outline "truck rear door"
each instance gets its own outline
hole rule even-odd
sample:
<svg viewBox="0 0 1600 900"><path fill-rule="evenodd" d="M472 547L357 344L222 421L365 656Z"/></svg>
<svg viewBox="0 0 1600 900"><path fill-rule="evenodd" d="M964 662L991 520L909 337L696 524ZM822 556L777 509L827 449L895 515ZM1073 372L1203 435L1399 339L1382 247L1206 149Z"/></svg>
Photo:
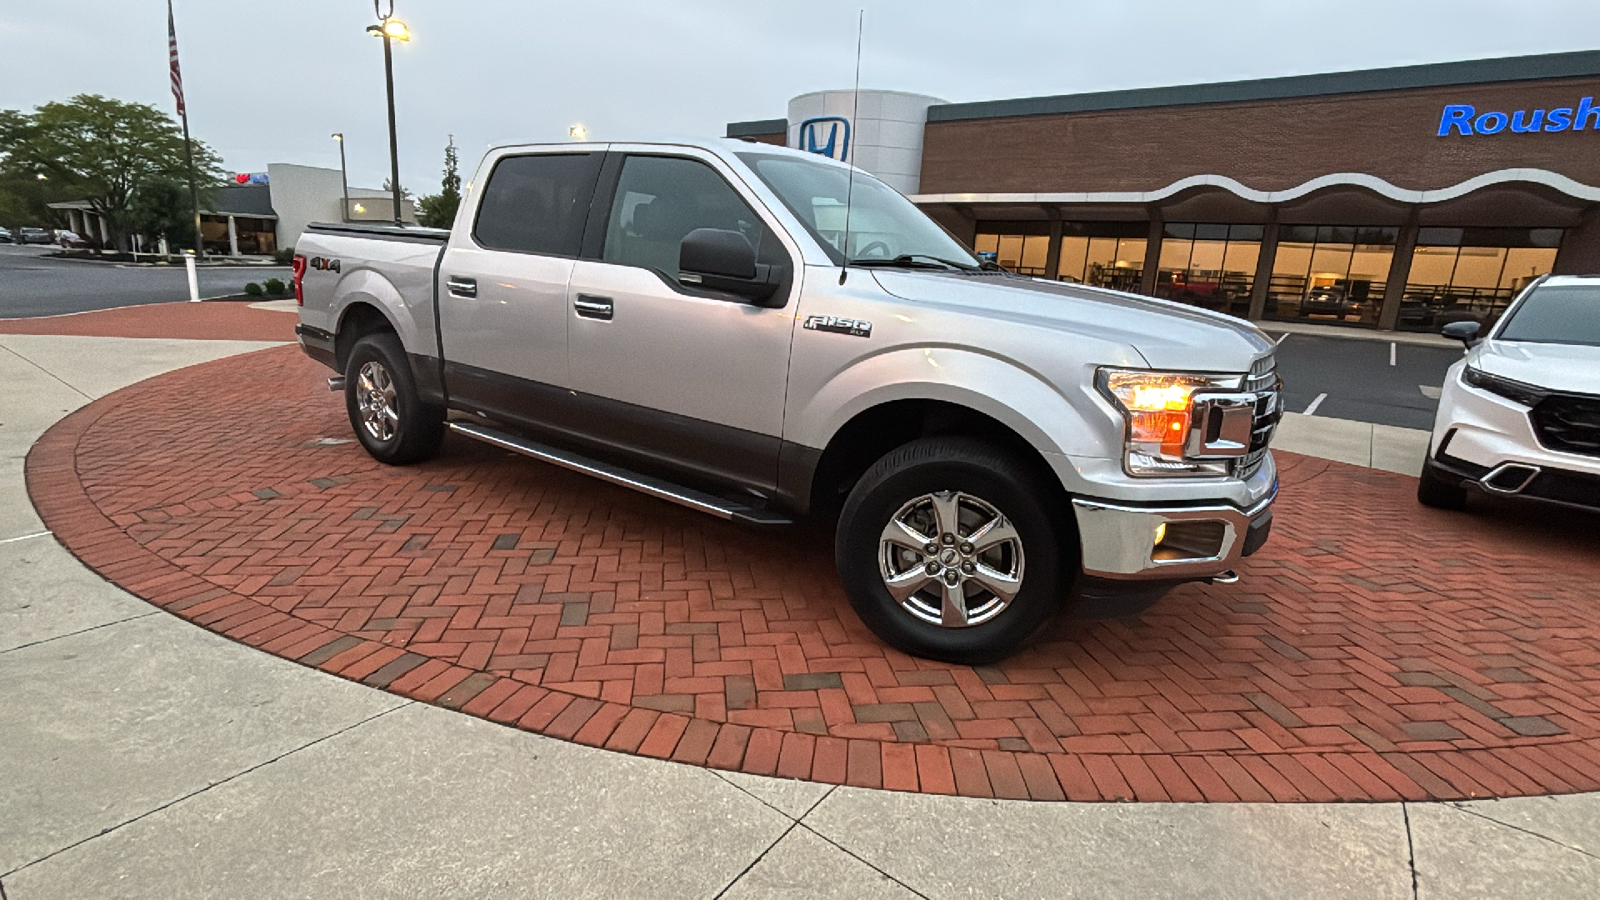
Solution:
<svg viewBox="0 0 1600 900"><path fill-rule="evenodd" d="M568 287L606 148L599 144L591 148L511 149L484 161L474 203L460 216L441 262L438 280L438 309L445 378L452 406L477 411L510 422L529 424L535 410L540 424L559 426L571 385L567 363Z"/></svg>

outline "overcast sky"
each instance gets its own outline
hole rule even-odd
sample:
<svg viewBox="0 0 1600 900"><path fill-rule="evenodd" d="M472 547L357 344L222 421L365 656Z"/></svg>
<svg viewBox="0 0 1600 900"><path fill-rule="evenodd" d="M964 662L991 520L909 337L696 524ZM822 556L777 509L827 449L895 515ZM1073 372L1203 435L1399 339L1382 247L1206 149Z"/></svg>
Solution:
<svg viewBox="0 0 1600 900"><path fill-rule="evenodd" d="M395 63L402 183L421 194L437 191L446 135L454 133L466 178L489 143L566 139L568 126L581 121L596 141L658 135L721 135L727 121L784 117L788 98L809 91L850 86L857 10L866 8L862 85L969 101L1324 72L1407 64L1600 48L1600 4L1590 0L1035 0L635 0L394 0L415 39L397 47ZM375 188L388 174L381 45L362 30L374 20L372 0L174 0L192 130L220 152L231 171L263 171L270 161L337 167L336 130L347 134L352 183ZM166 73L166 20L164 0L0 0L0 108L27 108L80 93L97 93L174 110Z"/></svg>

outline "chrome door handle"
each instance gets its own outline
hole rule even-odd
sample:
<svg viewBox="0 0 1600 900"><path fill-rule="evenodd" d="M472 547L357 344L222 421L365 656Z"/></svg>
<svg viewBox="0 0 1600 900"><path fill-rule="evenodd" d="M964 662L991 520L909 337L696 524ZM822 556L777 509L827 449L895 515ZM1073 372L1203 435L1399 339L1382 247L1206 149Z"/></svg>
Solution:
<svg viewBox="0 0 1600 900"><path fill-rule="evenodd" d="M585 294L578 294L573 302L577 315L587 318L608 321L613 318L614 310L612 298Z"/></svg>
<svg viewBox="0 0 1600 900"><path fill-rule="evenodd" d="M452 296L467 298L475 298L477 293L476 279L456 276L449 276L446 283L447 289Z"/></svg>

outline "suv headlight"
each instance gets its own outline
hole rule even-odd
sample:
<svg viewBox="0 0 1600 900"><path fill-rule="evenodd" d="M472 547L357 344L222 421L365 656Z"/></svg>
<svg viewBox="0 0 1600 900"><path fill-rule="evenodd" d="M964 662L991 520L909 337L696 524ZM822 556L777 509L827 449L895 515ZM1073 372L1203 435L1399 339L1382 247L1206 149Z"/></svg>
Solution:
<svg viewBox="0 0 1600 900"><path fill-rule="evenodd" d="M1098 373L1098 388L1122 413L1127 423L1124 458L1124 469L1133 476L1168 476L1227 475L1229 464L1224 460L1186 458L1185 449L1189 442L1194 413L1194 397L1201 392L1237 391L1244 381L1241 375L1216 375L1102 368Z"/></svg>
<svg viewBox="0 0 1600 900"><path fill-rule="evenodd" d="M1534 386L1492 375L1481 370L1467 366L1463 373L1463 380L1468 384L1529 407L1536 406L1547 397L1548 393Z"/></svg>

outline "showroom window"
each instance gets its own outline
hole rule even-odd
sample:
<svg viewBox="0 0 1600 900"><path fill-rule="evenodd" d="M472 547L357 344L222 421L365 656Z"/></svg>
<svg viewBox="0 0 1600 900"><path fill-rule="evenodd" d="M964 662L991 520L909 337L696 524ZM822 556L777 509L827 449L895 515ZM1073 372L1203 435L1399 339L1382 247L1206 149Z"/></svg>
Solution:
<svg viewBox="0 0 1600 900"><path fill-rule="evenodd" d="M1251 291L1254 284L1264 226L1245 225L1168 223L1164 224L1155 291L1156 295L1244 318L1248 315Z"/></svg>
<svg viewBox="0 0 1600 900"><path fill-rule="evenodd" d="M1399 229L1391 227L1281 225L1264 315L1269 319L1367 326L1377 326Z"/></svg>
<svg viewBox="0 0 1600 900"><path fill-rule="evenodd" d="M974 248L977 253L993 253L995 261L1005 269L1024 275L1046 277L1049 240L1049 225L1045 222L979 222Z"/></svg>
<svg viewBox="0 0 1600 900"><path fill-rule="evenodd" d="M1492 322L1528 282L1551 271L1563 233L1562 229L1456 228L1421 227L1399 311L1398 330L1431 331L1455 321Z"/></svg>
<svg viewBox="0 0 1600 900"><path fill-rule="evenodd" d="M1063 224L1063 236L1057 274L1058 279L1131 292L1138 291L1145 262L1149 224L1142 222L1118 223L1084 223L1070 222Z"/></svg>

